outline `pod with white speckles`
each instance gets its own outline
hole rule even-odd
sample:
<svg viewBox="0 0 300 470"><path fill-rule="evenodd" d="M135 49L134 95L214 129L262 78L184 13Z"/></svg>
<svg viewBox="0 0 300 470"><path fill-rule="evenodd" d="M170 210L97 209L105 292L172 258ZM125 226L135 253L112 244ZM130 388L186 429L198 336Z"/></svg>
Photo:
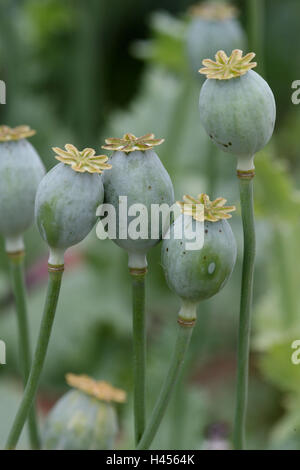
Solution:
<svg viewBox="0 0 300 470"><path fill-rule="evenodd" d="M236 243L229 223L225 220L231 217L230 212L235 210L235 206L224 206L226 200L221 197L212 202L206 194L201 194L196 198L189 196L184 196L184 202L177 203L181 208L182 213L171 226L163 241L162 250L162 264L169 287L181 298L181 308L178 314L177 338L169 369L165 377L161 391L154 407L154 411L138 444L137 450L145 450L149 448L155 436L181 373L188 349L192 333L196 323L196 308L198 303L215 295L222 289L230 277L233 270L236 258Z"/></svg>
<svg viewBox="0 0 300 470"><path fill-rule="evenodd" d="M196 220L190 213L184 213L179 216L172 225L168 235L162 244L162 263L166 279L169 286L182 300L183 306L183 311L180 315L184 314L184 309L190 309L189 314L196 311L196 306L200 301L210 298L218 293L225 285L231 276L236 260L236 241L229 223L223 216L229 212L234 207L227 208L223 205L219 207L219 215L215 211L216 221L209 220L209 205L213 203L204 195L199 195L198 199L194 199L195 204L203 203L205 221ZM197 249L191 249L191 242L196 233L201 234L203 240ZM193 200L189 196L185 196L185 203L181 203L183 208ZM183 235L178 237L179 232Z"/></svg>

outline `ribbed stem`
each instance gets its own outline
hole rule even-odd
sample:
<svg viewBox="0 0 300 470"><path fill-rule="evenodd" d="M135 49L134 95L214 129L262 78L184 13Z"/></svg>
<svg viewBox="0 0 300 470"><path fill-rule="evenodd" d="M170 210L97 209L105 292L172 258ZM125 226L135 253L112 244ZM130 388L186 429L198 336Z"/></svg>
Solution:
<svg viewBox="0 0 300 470"><path fill-rule="evenodd" d="M23 396L22 400L7 440L6 449L15 449L26 420L35 398L49 343L52 328L54 320L59 295L64 265L56 266L49 265L49 277L47 294L36 349L30 373Z"/></svg>
<svg viewBox="0 0 300 470"><path fill-rule="evenodd" d="M146 268L141 269L130 269L132 280L132 300L133 322L133 364L134 386L134 409L135 435L136 445L140 440L144 431L146 419L145 392L146 394L146 333L145 310L145 282Z"/></svg>
<svg viewBox="0 0 300 470"><path fill-rule="evenodd" d="M235 449L244 449L245 445L245 430L247 406L248 384L249 354L252 304L255 251L255 231L253 201L253 180L250 173L239 172L240 182L240 195L243 227L244 239L244 249L240 309L240 318L238 338L238 355L237 378L236 401L234 436L234 445Z"/></svg>
<svg viewBox="0 0 300 470"><path fill-rule="evenodd" d="M24 251L20 251L15 253L7 253L9 261L12 283L16 307L18 326L18 336L20 360L22 368L23 381L25 386L30 373L31 359L30 336L29 332L28 319L26 300L26 293L24 277L24 269L23 265L24 261ZM33 406L30 412L28 420L30 444L32 449L39 449L40 443L36 416L35 407Z"/></svg>
<svg viewBox="0 0 300 470"><path fill-rule="evenodd" d="M137 450L144 450L149 448L156 434L164 415L173 392L184 363L185 356L189 345L193 329L193 323L186 325L182 322L179 321L178 328L177 338L173 355L170 367L150 420L140 441L137 447Z"/></svg>

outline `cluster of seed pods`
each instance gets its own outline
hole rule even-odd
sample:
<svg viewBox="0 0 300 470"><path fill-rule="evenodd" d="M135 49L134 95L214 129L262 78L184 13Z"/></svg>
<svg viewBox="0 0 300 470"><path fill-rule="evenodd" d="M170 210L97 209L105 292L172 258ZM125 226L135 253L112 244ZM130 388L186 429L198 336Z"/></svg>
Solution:
<svg viewBox="0 0 300 470"><path fill-rule="evenodd" d="M121 138L108 138L102 148L113 152L111 156L97 155L94 149L88 148L81 151L71 144L66 144L65 149L53 148L59 163L46 174L39 156L26 138L35 133L27 125L12 129L3 125L0 129L0 233L4 236L7 253L13 258L24 249L22 234L35 219L40 233L49 248L49 284L38 340L30 374L26 375L24 395L7 441L7 448L15 448L35 397L46 354L56 310L64 267L64 255L66 250L82 241L91 231L98 220L97 211L102 203L113 205L117 213L115 243L127 252L129 269L133 288L133 328L135 389L134 398L136 442L138 450L149 448L161 421L171 393L178 378L195 323L198 303L215 295L225 286L233 271L237 253L235 238L228 221L235 206L225 206L226 200L221 197L211 201L208 195L201 193L195 197L186 195L178 205L182 212L165 232L163 228L166 221L162 220L156 237L152 237L151 206L165 204L171 207L175 203L172 181L154 149L164 142L150 133L138 138L128 132ZM247 372L255 242L253 216L252 185L254 173L254 155L267 144L273 133L276 111L273 93L263 78L251 69L257 64L251 62L255 54L243 55L242 50L236 49L228 56L222 49L215 55L216 60L206 59L200 73L207 76L201 89L199 105L201 121L210 138L219 148L238 157L237 171L240 182L242 212L244 231L244 262L241 301L241 324L239 350L242 358L239 366L235 445L242 448L246 405L245 384ZM49 415L43 437L43 447L49 449L107 449L113 447L117 429L117 422L114 409L110 402L122 402L125 398L124 393L106 384L99 384L86 377L68 376L68 383L78 389L70 392L61 399ZM181 298L181 306L178 316L178 335L170 368L150 420L146 424L145 403L146 376L145 371L146 338L145 315L145 278L147 271L147 252L163 239L162 264L168 285ZM142 239L120 236L119 225L120 197L126 197L128 207L141 203L146 210L148 237ZM226 52L233 43L243 40L241 32L228 10L219 10L228 42ZM195 49L194 34L199 38L199 28L203 31L202 19L197 18L191 23L188 39L190 58L195 68L202 53L199 40ZM191 250L187 248L193 234L201 232L204 236L200 247ZM216 27L219 18L213 18L210 28ZM127 230L134 217L129 216L126 220Z"/></svg>

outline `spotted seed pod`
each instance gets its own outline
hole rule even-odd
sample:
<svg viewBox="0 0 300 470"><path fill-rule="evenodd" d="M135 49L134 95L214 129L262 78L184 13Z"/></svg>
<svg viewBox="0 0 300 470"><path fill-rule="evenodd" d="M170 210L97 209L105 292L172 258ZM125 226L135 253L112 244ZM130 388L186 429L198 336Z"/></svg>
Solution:
<svg viewBox="0 0 300 470"><path fill-rule="evenodd" d="M7 126L0 126L0 233L4 236L7 241L19 238L32 223L34 219L34 204L37 188L45 172L44 167L38 154L34 148L25 138L35 135L35 131L26 126L19 126L15 128L11 128Z"/></svg>
<svg viewBox="0 0 300 470"><path fill-rule="evenodd" d="M221 197L211 202L206 194L201 194L196 198L189 196L184 196L184 202L178 202L183 212L172 225L162 245L162 263L168 285L185 303L192 305L194 310L198 302L211 297L218 293L225 285L230 277L235 264L237 251L235 239L229 223L226 219L231 218L230 211L236 210L234 206L223 206L227 201ZM203 234L203 242L196 249L190 245L198 229L198 234Z"/></svg>
<svg viewBox="0 0 300 470"><path fill-rule="evenodd" d="M187 52L190 62L191 68L196 75L202 63L205 58L213 58L218 50L224 49L227 54L230 54L232 50L237 48L244 49L246 45L246 38L243 30L237 19L237 12L236 8L228 4L221 3L217 2L205 2L190 8L190 13L191 19L187 31Z"/></svg>
<svg viewBox="0 0 300 470"><path fill-rule="evenodd" d="M163 224L160 224L157 237L151 237L152 220L151 215L151 204L166 204L170 207L174 202L174 194L172 182L158 155L154 152L153 147L162 143L164 139L154 139L154 135L150 134L137 138L131 134L127 134L121 139L107 139L103 148L115 151L110 158L112 169L103 176L105 191L105 202L111 204L115 207L117 216L117 232L115 242L129 253L129 266L133 268L143 268L146 264L145 257L149 249L154 246L161 240L163 233ZM147 214L141 216L147 218L148 232L145 238L132 239L128 231L129 225L136 216L129 215L125 229L127 236L121 239L119 229L120 205L118 199L123 196L127 196L127 207L129 208L134 204L143 204L147 210Z"/></svg>
<svg viewBox="0 0 300 470"><path fill-rule="evenodd" d="M68 384L75 388L62 396L55 405L47 417L42 437L42 445L44 450L110 450L114 447L118 430L117 414L113 402L122 403L126 400L126 394L122 390L116 389L106 382L98 382L86 376L78 376L71 374L67 374L67 380Z"/></svg>
<svg viewBox="0 0 300 470"><path fill-rule="evenodd" d="M103 170L112 168L106 162L108 158L104 155L96 156L94 150L88 148L80 151L71 144L66 144L65 150L54 148L57 160L62 161L49 171L39 185L36 198L35 215L40 233L50 248L50 252L63 253L69 247L78 243L84 239L93 228L97 219L96 215L97 207L103 202L104 192L101 174ZM62 254L58 254L61 263ZM61 264L55 262L51 260L53 264Z"/></svg>
<svg viewBox="0 0 300 470"><path fill-rule="evenodd" d="M250 53L243 57L242 50L234 50L228 58L224 51L217 52L215 62L209 59L203 61L204 68L199 71L208 77L201 89L199 102L200 116L201 121L206 131L214 143L224 151L236 155L239 161L238 168L242 170L251 170L253 166L253 156L267 144L273 133L276 116L276 107L273 93L266 81L258 74L252 70L257 64L251 61L256 54Z"/></svg>

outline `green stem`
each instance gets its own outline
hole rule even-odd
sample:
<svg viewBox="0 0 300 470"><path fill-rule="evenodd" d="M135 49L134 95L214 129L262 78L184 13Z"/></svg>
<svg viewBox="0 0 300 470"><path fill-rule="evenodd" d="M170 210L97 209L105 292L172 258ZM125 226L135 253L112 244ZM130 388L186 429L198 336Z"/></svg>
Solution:
<svg viewBox="0 0 300 470"><path fill-rule="evenodd" d="M171 117L166 132L166 144L164 149L162 149L163 155L165 160L171 159L174 167L176 171L180 162L180 155L178 151L182 137L186 118L189 107L191 92L193 92L193 84L189 78L185 75L179 85L178 94L174 101Z"/></svg>
<svg viewBox="0 0 300 470"><path fill-rule="evenodd" d="M253 289L254 263L255 259L255 231L253 201L253 180L251 176L245 177L246 173L243 176L241 171L240 176L240 193L242 216L244 239L244 249L240 309L240 319L238 339L238 358L237 381L234 441L234 445L235 449L244 449L245 445L245 429L247 406L248 382L249 355L251 320L251 316Z"/></svg>
<svg viewBox="0 0 300 470"><path fill-rule="evenodd" d="M170 398L181 372L184 362L185 357L190 341L193 329L192 324L187 326L178 322L178 334L174 352L170 367L150 420L140 441L137 447L137 450L144 450L149 448L156 434L167 408Z"/></svg>
<svg viewBox="0 0 300 470"><path fill-rule="evenodd" d="M29 336L28 318L26 300L26 293L23 268L24 251L20 251L16 253L8 253L9 262L17 315L18 325L18 330L20 361L22 366L22 370L24 385L25 386L29 376L31 363L30 334ZM35 407L33 406L30 412L28 420L30 444L32 449L39 449L40 445Z"/></svg>
<svg viewBox="0 0 300 470"><path fill-rule="evenodd" d="M211 142L209 142L208 145L207 153L206 158L206 166L207 188L207 193L212 201L215 196L216 188L216 187L218 180L218 171L217 150L215 145Z"/></svg>
<svg viewBox="0 0 300 470"><path fill-rule="evenodd" d="M289 262L286 252L286 241L284 238L282 227L278 222L273 224L273 235L274 251L276 254L277 262L278 284L281 306L281 310L283 313L284 327L288 328L292 326L294 317L297 310L294 294L294 289L291 272L289 268Z"/></svg>
<svg viewBox="0 0 300 470"><path fill-rule="evenodd" d="M249 50L255 52L257 57L258 67L257 69L261 75L264 75L264 34L264 27L265 5L265 0L247 0L247 30L248 34Z"/></svg>
<svg viewBox="0 0 300 470"><path fill-rule="evenodd" d="M132 296L133 318L133 361L134 383L134 408L135 434L136 445L139 442L143 434L145 428L146 416L145 398L146 384L145 372L146 366L146 337L145 314L145 279L146 269L140 269L142 270L131 270L132 280Z"/></svg>
<svg viewBox="0 0 300 470"><path fill-rule="evenodd" d="M25 422L32 406L37 390L46 355L54 319L59 295L63 270L63 265L57 266L53 266L49 265L49 277L47 294L37 344L33 361L30 373L23 396L21 403L11 429L6 445L6 449L14 449L17 444Z"/></svg>

